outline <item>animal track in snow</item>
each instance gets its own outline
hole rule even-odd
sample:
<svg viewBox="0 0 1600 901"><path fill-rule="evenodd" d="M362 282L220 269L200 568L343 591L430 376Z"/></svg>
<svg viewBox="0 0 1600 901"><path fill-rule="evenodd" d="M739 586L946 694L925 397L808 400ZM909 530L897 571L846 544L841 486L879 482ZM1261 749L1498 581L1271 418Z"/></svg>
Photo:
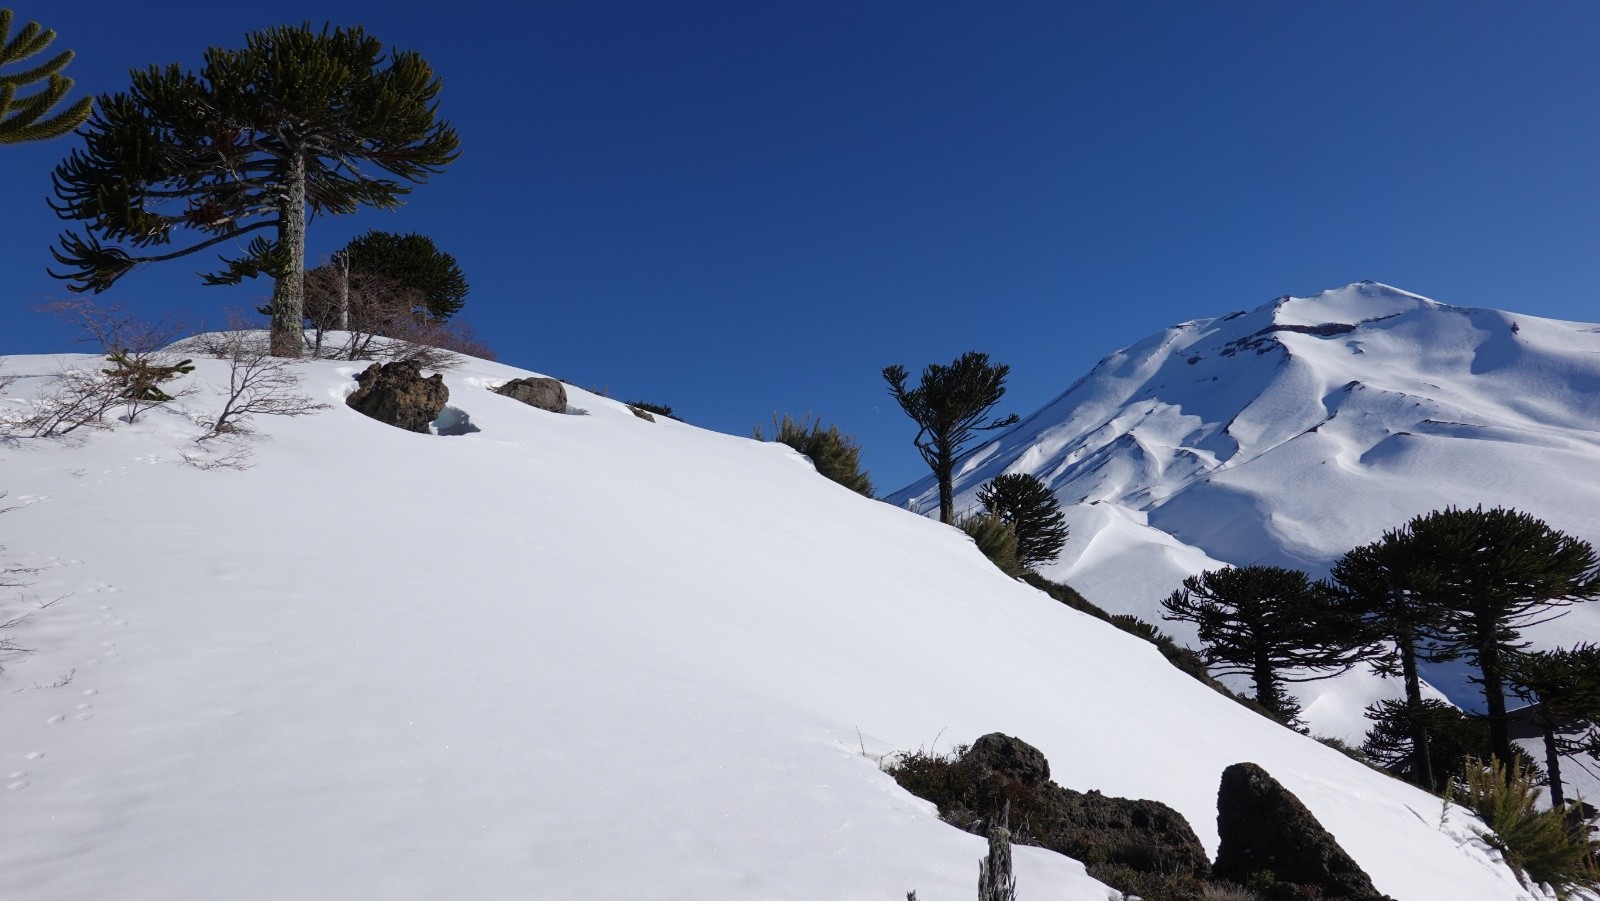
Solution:
<svg viewBox="0 0 1600 901"><path fill-rule="evenodd" d="M35 760L43 757L45 752L39 751L32 751L25 755L26 759Z"/></svg>
<svg viewBox="0 0 1600 901"><path fill-rule="evenodd" d="M46 720L47 724L57 724L61 722L65 719L64 715L57 714L50 717Z"/></svg>
<svg viewBox="0 0 1600 901"><path fill-rule="evenodd" d="M8 790L20 790L25 788L28 786L28 782L24 781L15 781L7 785Z"/></svg>

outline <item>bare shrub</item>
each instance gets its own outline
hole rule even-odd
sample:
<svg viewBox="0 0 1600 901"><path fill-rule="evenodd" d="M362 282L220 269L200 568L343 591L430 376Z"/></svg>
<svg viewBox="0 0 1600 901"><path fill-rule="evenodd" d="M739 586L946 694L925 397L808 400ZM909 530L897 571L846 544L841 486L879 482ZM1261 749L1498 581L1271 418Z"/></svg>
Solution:
<svg viewBox="0 0 1600 901"><path fill-rule="evenodd" d="M336 261L306 272L306 315L311 327L310 343L314 356L353 360L372 359L387 361L413 360L427 368L449 368L460 364L462 354L493 360L493 351L464 324L439 320L428 314L425 293L383 275L346 270ZM337 349L327 345L330 332L344 332L345 340Z"/></svg>
<svg viewBox="0 0 1600 901"><path fill-rule="evenodd" d="M181 360L163 351L181 332L182 325L167 315L153 322L141 318L119 303L103 304L84 298L48 302L33 309L77 329L79 343L90 343L106 356L109 367L96 376L81 370L68 370L58 375L58 390L42 399L29 426L22 429L30 437L46 437L69 433L77 428L98 423L117 401L124 403L124 419L131 424L150 407L187 395L192 387L172 394L160 385L192 370L188 360ZM108 391L113 394L112 403L102 404Z"/></svg>
<svg viewBox="0 0 1600 901"><path fill-rule="evenodd" d="M221 410L210 424L207 433L198 440L203 441L220 435L247 433L246 422L256 416L302 416L325 409L329 406L297 392L301 380L291 360L271 355L269 341L264 333L235 328L225 333L215 346L229 363L229 383Z"/></svg>
<svg viewBox="0 0 1600 901"><path fill-rule="evenodd" d="M106 414L122 402L122 386L105 374L79 369L65 369L55 375L52 390L31 402L30 408L0 420L0 434L9 437L40 438L63 436L82 428L97 429L111 427L105 420Z"/></svg>
<svg viewBox="0 0 1600 901"><path fill-rule="evenodd" d="M183 331L183 324L167 315L153 322L142 319L120 303L101 304L86 298L74 298L35 305L32 310L50 316L60 322L73 327L78 333L77 341L91 344L108 357L119 352L143 355L152 353L172 343Z"/></svg>
<svg viewBox="0 0 1600 901"><path fill-rule="evenodd" d="M16 628L26 621L32 613L17 616L0 623L0 672L3 672L3 661L15 655L28 652L30 649L21 646L7 631ZM11 588L21 587L26 584L20 577L37 571L9 564L0 564L0 587ZM0 513L5 513L17 508L11 507L0 508ZM5 496L5 492L0 492L0 499ZM0 551L4 551L4 547L0 547Z"/></svg>

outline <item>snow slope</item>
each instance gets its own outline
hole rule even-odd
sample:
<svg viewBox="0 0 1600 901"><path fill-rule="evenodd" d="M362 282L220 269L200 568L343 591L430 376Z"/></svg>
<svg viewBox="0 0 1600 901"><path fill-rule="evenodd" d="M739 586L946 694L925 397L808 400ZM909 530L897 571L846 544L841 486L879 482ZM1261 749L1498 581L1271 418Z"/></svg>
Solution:
<svg viewBox="0 0 1600 901"><path fill-rule="evenodd" d="M447 374L452 406L478 430L450 437L399 432L343 407L357 364L303 362L304 391L333 405L312 417L259 420L248 469L200 469L182 460L226 456L193 444L227 369L200 359L194 395L84 439L0 444L0 486L16 508L0 517L1 559L39 568L26 589L0 594L0 615L32 614L9 634L33 653L7 656L0 680L0 865L10 899L373 898L898 899L914 888L924 901L971 898L983 841L949 827L880 771L873 756L1004 730L1042 748L1062 785L1165 801L1181 810L1214 853L1216 784L1225 765L1253 759L1298 793L1386 892L1400 899L1514 899L1527 894L1473 841L1459 809L1442 824L1440 802L1244 710L1170 668L1152 647L1000 575L959 532L834 486L787 448L636 417L613 401L572 389L573 416L535 411L485 389L527 372L478 360ZM1104 899L1108 891L1072 860L1025 847L1017 850L1021 899ZM18 408L62 365L96 366L95 357L5 357L0 372L25 375L0 402Z"/></svg>
<svg viewBox="0 0 1600 901"><path fill-rule="evenodd" d="M1105 358L1061 396L972 453L959 467L957 508L974 505L976 488L999 473L1030 472L1047 482L1068 509L1074 534L1051 572L1103 606L1158 622L1158 603L1185 575L1220 564L1264 563L1300 568L1320 577L1337 557L1417 515L1448 506L1504 505L1534 513L1555 527L1600 544L1600 325L1449 306L1381 284L1362 282L1306 298L1283 297L1248 312L1182 323ZM1541 647L1600 639L1600 605L1588 605L1529 633ZM927 478L890 497L893 503L936 507L936 486ZM1430 675L1458 700L1470 701L1456 677L1437 670ZM1144 578L1132 585L1116 574L1135 561Z"/></svg>

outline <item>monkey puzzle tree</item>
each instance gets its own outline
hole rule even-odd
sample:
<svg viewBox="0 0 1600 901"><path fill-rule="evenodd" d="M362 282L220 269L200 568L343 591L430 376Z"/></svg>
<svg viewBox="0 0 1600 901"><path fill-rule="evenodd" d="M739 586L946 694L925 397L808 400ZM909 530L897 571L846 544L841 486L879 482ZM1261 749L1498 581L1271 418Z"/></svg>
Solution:
<svg viewBox="0 0 1600 901"><path fill-rule="evenodd" d="M1513 691L1530 704L1531 718L1541 731L1546 755L1545 763L1552 806L1561 807L1565 803L1559 758L1584 751L1592 729L1600 720L1600 645L1582 644L1572 648L1518 655L1509 663L1507 677Z"/></svg>
<svg viewBox="0 0 1600 901"><path fill-rule="evenodd" d="M1421 545L1434 571L1429 590L1442 608L1445 640L1479 671L1473 681L1483 689L1492 753L1505 762L1512 759L1505 695L1512 660L1527 647L1518 630L1561 616L1571 604L1600 597L1600 560L1589 543L1555 530L1529 514L1503 508L1463 510L1451 508L1417 517L1408 524L1413 536Z"/></svg>
<svg viewBox="0 0 1600 901"><path fill-rule="evenodd" d="M1038 477L1025 473L1001 474L978 489L977 498L986 510L1012 526L1016 535L1018 560L1025 568L1052 561L1064 546L1068 533L1065 518L1053 492Z"/></svg>
<svg viewBox="0 0 1600 901"><path fill-rule="evenodd" d="M1206 664L1220 664L1217 675L1246 675L1253 680L1257 702L1286 724L1293 723L1299 711L1283 684L1328 678L1345 671L1366 654L1368 643L1354 618L1337 603L1323 586L1311 582L1303 572L1270 566L1253 565L1205 571L1185 579L1182 587L1163 601L1164 619L1193 622L1198 626Z"/></svg>
<svg viewBox="0 0 1600 901"><path fill-rule="evenodd" d="M273 237L255 236L237 258L223 257L221 269L202 276L207 284L231 284L262 275L273 277L271 353L298 357L302 343L306 216L353 213L363 205L394 209L411 189L402 182L421 183L459 155L457 134L437 116L438 78L418 53L390 51L359 27L314 30L307 25L277 27L248 35L244 50L209 48L198 75L175 65L133 71L128 92L103 96L83 133L86 144L55 169L56 212L63 219L85 223L85 235L65 231L53 253L73 291L104 291L136 265L181 257L267 229ZM194 233L194 242L171 252L136 254L101 241L123 242L135 250L166 248L181 233Z"/></svg>
<svg viewBox="0 0 1600 901"><path fill-rule="evenodd" d="M1407 711L1388 710L1392 729L1409 729L1410 758L1407 771L1415 783L1433 790L1436 784L1429 726L1435 721L1424 708L1418 662L1442 662L1456 658L1456 652L1440 644L1444 610L1429 554L1408 525L1387 532L1377 541L1349 551L1331 568L1331 583L1342 604L1384 643L1373 644L1371 660L1379 674L1403 678Z"/></svg>
<svg viewBox="0 0 1600 901"><path fill-rule="evenodd" d="M469 284L453 255L440 250L430 238L416 233L402 235L375 230L371 230L351 240L340 253L351 272L387 277L406 288L418 291L428 315L439 321L447 320L463 307Z"/></svg>
<svg viewBox="0 0 1600 901"><path fill-rule="evenodd" d="M13 144L53 138L67 133L87 119L92 107L93 100L85 96L52 117L44 118L65 96L74 84L74 79L59 74L75 55L67 49L30 69L11 74L0 73L0 144ZM30 58L42 52L54 41L56 33L30 22L10 37L13 14L10 9L0 9L0 66L8 66ZM20 98L16 96L18 89L34 85L41 81L47 82L37 92Z"/></svg>
<svg viewBox="0 0 1600 901"><path fill-rule="evenodd" d="M940 521L946 524L954 523L953 472L955 459L974 432L1006 427L1019 421L1015 414L984 424L983 420L1004 394L1004 382L1009 370L1008 365L990 365L987 354L969 351L948 365L930 364L923 370L921 382L915 389L906 389L908 374L903 366L893 364L882 371L892 394L903 410L920 426L914 443L937 479L940 501Z"/></svg>

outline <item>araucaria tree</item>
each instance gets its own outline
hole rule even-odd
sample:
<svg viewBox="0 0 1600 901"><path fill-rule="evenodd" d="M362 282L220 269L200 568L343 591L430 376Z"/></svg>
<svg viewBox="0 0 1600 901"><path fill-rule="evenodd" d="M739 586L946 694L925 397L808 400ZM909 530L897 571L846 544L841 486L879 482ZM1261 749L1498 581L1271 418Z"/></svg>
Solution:
<svg viewBox="0 0 1600 901"><path fill-rule="evenodd" d="M1029 568L1053 561L1064 545L1068 534L1065 518L1053 492L1037 477L1027 473L1001 474L978 489L977 498L987 511L1012 526L1016 536L1018 562Z"/></svg>
<svg viewBox="0 0 1600 901"><path fill-rule="evenodd" d="M349 242L338 254L340 265L347 265L350 272L389 278L403 287L418 292L425 313L438 321L446 320L462 309L468 290L468 283L454 256L439 249L429 237L415 233L401 235L372 229Z"/></svg>
<svg viewBox="0 0 1600 901"><path fill-rule="evenodd" d="M1304 573L1279 567L1256 565L1212 570L1185 579L1182 587L1162 602L1165 619L1193 622L1198 626L1206 663L1219 666L1213 671L1219 675L1244 675L1252 678L1257 702L1284 723L1293 723L1300 710L1284 688L1285 683L1319 680L1348 670L1367 649L1358 623L1337 604L1323 586L1310 582Z"/></svg>
<svg viewBox="0 0 1600 901"><path fill-rule="evenodd" d="M1382 675L1402 677L1404 684L1406 711L1397 711L1389 704L1386 721L1409 730L1410 760L1400 769L1412 781L1433 791L1438 787L1428 725L1434 721L1424 708L1418 662L1443 662L1455 658L1456 652L1441 644L1445 607L1428 551L1406 526L1385 533L1380 540L1349 551L1331 568L1331 583L1348 612L1358 616L1381 642L1373 645L1373 667Z"/></svg>
<svg viewBox="0 0 1600 901"><path fill-rule="evenodd" d="M1593 740L1595 726L1600 723L1600 646L1583 644L1572 648L1523 654L1513 658L1507 674L1512 690L1530 704L1529 715L1541 732L1545 751L1545 764L1552 806L1559 807L1565 804L1560 758L1585 751Z"/></svg>
<svg viewBox="0 0 1600 901"><path fill-rule="evenodd" d="M1479 671L1473 681L1480 685L1484 695L1492 753L1504 762L1512 759L1505 696L1512 659L1527 647L1518 630L1562 615L1567 605L1600 597L1600 560L1589 543L1555 530L1529 514L1502 508L1478 510L1447 509L1418 517L1409 524L1413 537L1424 547L1434 573L1430 584L1444 610L1443 621L1449 644Z"/></svg>
<svg viewBox="0 0 1600 901"><path fill-rule="evenodd" d="M247 36L244 50L210 48L198 74L175 65L133 71L128 92L103 96L83 132L86 144L55 169L56 212L63 219L84 223L84 235L68 230L52 251L73 291L104 291L136 265L181 257L261 231L242 252L203 278L209 284L232 284L264 274L276 280L271 305L271 354L298 357L303 341L303 282L307 215L352 213L362 206L396 208L412 183L422 182L459 156L457 134L436 112L440 83L429 65L414 51L390 51L358 27L315 30L309 25L273 28ZM176 250L164 251L182 234L193 234L193 242ZM101 242L124 242L131 250Z"/></svg>
<svg viewBox="0 0 1600 901"><path fill-rule="evenodd" d="M955 460L973 433L1006 427L1018 422L1015 414L985 423L985 419L1004 394L1004 382L1009 370L1008 365L990 365L987 353L967 352L948 365L930 364L923 370L920 384L911 390L906 387L908 373L902 365L892 365L882 370L891 394L903 409L920 427L914 443L936 477L940 500L940 521L947 524L954 523L953 474Z"/></svg>
<svg viewBox="0 0 1600 901"><path fill-rule="evenodd" d="M30 68L14 73L0 72L0 144L13 144L54 138L68 133L88 118L93 102L91 98L81 98L65 109L45 118L72 88L75 80L60 74L75 54L67 49ZM0 8L0 66L11 66L42 53L54 40L57 34L35 23L28 24L11 36L12 10ZM17 97L18 90L37 85L44 82L35 93Z"/></svg>

